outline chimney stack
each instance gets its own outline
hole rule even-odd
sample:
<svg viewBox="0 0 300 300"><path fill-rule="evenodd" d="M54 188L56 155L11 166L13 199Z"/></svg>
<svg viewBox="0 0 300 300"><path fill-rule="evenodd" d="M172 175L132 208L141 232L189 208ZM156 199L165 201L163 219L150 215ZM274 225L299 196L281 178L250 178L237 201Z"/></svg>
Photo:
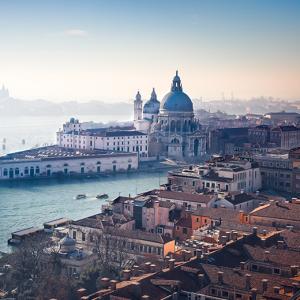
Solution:
<svg viewBox="0 0 300 300"><path fill-rule="evenodd" d="M151 267L151 262L146 262L145 265L146 272L149 273L151 269L150 265Z"/></svg>
<svg viewBox="0 0 300 300"><path fill-rule="evenodd" d="M170 259L169 262L169 269L172 270L174 269L175 265L175 259Z"/></svg>
<svg viewBox="0 0 300 300"><path fill-rule="evenodd" d="M298 275L298 266L297 265L293 265L290 267L292 276L294 277Z"/></svg>
<svg viewBox="0 0 300 300"><path fill-rule="evenodd" d="M221 283L222 285L223 281L223 272L219 271L218 274L218 283Z"/></svg>
<svg viewBox="0 0 300 300"><path fill-rule="evenodd" d="M257 227L253 227L252 233L255 235L257 235L258 230Z"/></svg>
<svg viewBox="0 0 300 300"><path fill-rule="evenodd" d="M82 297L87 295L87 290L83 288L81 288L77 290L77 295L80 300Z"/></svg>
<svg viewBox="0 0 300 300"><path fill-rule="evenodd" d="M274 286L273 289L275 294L279 294L280 292L280 287L278 286Z"/></svg>
<svg viewBox="0 0 300 300"><path fill-rule="evenodd" d="M116 290L117 282L116 280L110 280L110 288L112 291Z"/></svg>
<svg viewBox="0 0 300 300"><path fill-rule="evenodd" d="M267 290L268 286L268 279L262 279L261 283L262 281L262 291L265 292Z"/></svg>
<svg viewBox="0 0 300 300"><path fill-rule="evenodd" d="M100 283L101 283L101 287L104 289L107 289L109 286L110 279L106 277L102 277L104 278L101 278Z"/></svg>
<svg viewBox="0 0 300 300"><path fill-rule="evenodd" d="M202 254L202 250L201 249L197 249L196 252L196 257L199 259L201 259Z"/></svg>
<svg viewBox="0 0 300 300"><path fill-rule="evenodd" d="M251 291L251 300L256 300L257 296L257 289L256 288L252 288Z"/></svg>
<svg viewBox="0 0 300 300"><path fill-rule="evenodd" d="M240 268L241 270L245 270L246 262L242 262L244 261L240 262Z"/></svg>
<svg viewBox="0 0 300 300"><path fill-rule="evenodd" d="M267 249L264 253L264 261L269 261L270 251L267 251Z"/></svg>
<svg viewBox="0 0 300 300"><path fill-rule="evenodd" d="M298 292L299 288L299 283L298 282L294 282L292 283L293 289L293 294L296 294Z"/></svg>
<svg viewBox="0 0 300 300"><path fill-rule="evenodd" d="M153 273L156 271L156 265L155 264L151 264L150 267L150 272Z"/></svg>
<svg viewBox="0 0 300 300"><path fill-rule="evenodd" d="M141 286L139 282L133 282L132 287L133 289L133 293L137 299L140 299L142 295L142 291Z"/></svg>
<svg viewBox="0 0 300 300"><path fill-rule="evenodd" d="M198 273L198 281L201 288L204 286L205 277L204 274L200 273L199 275Z"/></svg>
<svg viewBox="0 0 300 300"><path fill-rule="evenodd" d="M251 275L250 274L246 274L245 276L246 280L246 289L248 289L248 291L251 287Z"/></svg>
<svg viewBox="0 0 300 300"><path fill-rule="evenodd" d="M131 274L131 270L126 269L124 270L123 271L123 277L125 281L126 281L130 280Z"/></svg>

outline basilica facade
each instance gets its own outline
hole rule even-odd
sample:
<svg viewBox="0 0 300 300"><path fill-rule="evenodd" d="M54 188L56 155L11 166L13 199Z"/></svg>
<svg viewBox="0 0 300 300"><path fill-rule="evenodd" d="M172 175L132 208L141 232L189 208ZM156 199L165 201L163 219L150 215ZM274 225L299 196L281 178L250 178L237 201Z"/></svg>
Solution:
<svg viewBox="0 0 300 300"><path fill-rule="evenodd" d="M194 159L202 159L206 153L206 136L201 130L201 126L194 116L193 103L188 95L183 92L182 83L177 71L173 79L170 92L163 97L162 102L158 101L154 88L152 92L150 99L143 104L142 97L138 91L134 104L134 125L136 129L144 132L149 135L149 157L167 157L186 161Z"/></svg>

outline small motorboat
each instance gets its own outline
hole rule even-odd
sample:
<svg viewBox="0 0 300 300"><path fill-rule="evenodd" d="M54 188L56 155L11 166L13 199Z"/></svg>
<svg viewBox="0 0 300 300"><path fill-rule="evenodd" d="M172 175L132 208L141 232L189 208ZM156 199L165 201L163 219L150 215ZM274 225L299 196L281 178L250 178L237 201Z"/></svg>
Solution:
<svg viewBox="0 0 300 300"><path fill-rule="evenodd" d="M86 194L78 194L76 197L77 200L82 199L83 199L87 198Z"/></svg>
<svg viewBox="0 0 300 300"><path fill-rule="evenodd" d="M107 199L109 197L108 194L99 194L95 197L98 199Z"/></svg>

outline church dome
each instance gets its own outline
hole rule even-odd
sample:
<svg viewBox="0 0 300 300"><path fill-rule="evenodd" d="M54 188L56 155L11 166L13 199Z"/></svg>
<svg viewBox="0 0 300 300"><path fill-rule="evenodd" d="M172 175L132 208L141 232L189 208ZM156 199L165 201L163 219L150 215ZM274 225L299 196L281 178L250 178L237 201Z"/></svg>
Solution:
<svg viewBox="0 0 300 300"><path fill-rule="evenodd" d="M67 234L63 239L61 239L59 243L60 247L60 251L63 252L67 252L65 253L71 252L75 250L76 241L73 239Z"/></svg>
<svg viewBox="0 0 300 300"><path fill-rule="evenodd" d="M157 100L157 96L154 87L151 94L151 97L144 105L143 109L143 113L148 114L158 114L160 106L160 102Z"/></svg>
<svg viewBox="0 0 300 300"><path fill-rule="evenodd" d="M167 94L164 97L161 103L161 110L163 110L173 112L193 112L193 104L189 96L182 91L182 86L180 78L178 75L178 71L176 71L176 74L173 80L171 91Z"/></svg>

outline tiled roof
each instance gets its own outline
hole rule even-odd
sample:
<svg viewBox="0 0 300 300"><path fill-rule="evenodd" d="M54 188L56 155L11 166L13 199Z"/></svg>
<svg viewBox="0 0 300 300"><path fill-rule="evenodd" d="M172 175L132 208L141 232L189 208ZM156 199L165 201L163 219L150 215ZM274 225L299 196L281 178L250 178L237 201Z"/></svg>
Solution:
<svg viewBox="0 0 300 300"><path fill-rule="evenodd" d="M257 208L251 212L250 213L251 216L256 216L269 218L273 218L289 220L298 221L300 222L300 204L294 203L281 203L277 201L270 204L267 204L263 206L261 206Z"/></svg>
<svg viewBox="0 0 300 300"><path fill-rule="evenodd" d="M190 216L187 217L179 219L175 225L176 226L188 228L192 228L192 221Z"/></svg>
<svg viewBox="0 0 300 300"><path fill-rule="evenodd" d="M239 219L239 212L235 210L233 210L229 208L221 208L223 207L214 208L202 207L204 208L200 208L192 214L196 215L209 217L213 219L230 220L234 221L234 220L238 221Z"/></svg>
<svg viewBox="0 0 300 300"><path fill-rule="evenodd" d="M286 249L279 249L275 247L267 248L263 248L259 246L244 245L244 247L247 252L252 260L257 261L264 262L264 261L273 265L280 266L284 266L288 267L292 265L300 265L300 252L294 251L289 251ZM266 255L265 250L269 251L269 252L266 257Z"/></svg>
<svg viewBox="0 0 300 300"><path fill-rule="evenodd" d="M173 200L178 200L190 202L204 203L206 204L208 203L216 197L214 195L194 194L190 193L173 191L161 190L154 190L146 193L147 194L151 194L159 196L157 197Z"/></svg>
<svg viewBox="0 0 300 300"><path fill-rule="evenodd" d="M288 278L284 278L279 276L255 272L251 272L247 270L244 271L240 270L235 270L230 268L220 267L212 265L205 264L201 264L202 267L205 273L208 277L211 284L220 285L237 290L250 292L251 288L256 288L259 295L267 294L275 298L272 299L290 299L283 294L274 294L273 290L274 286L278 286L282 288L286 286L292 287L292 280ZM262 291L262 280L267 278L268 282L266 293ZM247 274L251 275L250 282L250 286L248 289L246 283ZM223 283L219 283L218 276L218 272L223 272L222 276L223 278Z"/></svg>

